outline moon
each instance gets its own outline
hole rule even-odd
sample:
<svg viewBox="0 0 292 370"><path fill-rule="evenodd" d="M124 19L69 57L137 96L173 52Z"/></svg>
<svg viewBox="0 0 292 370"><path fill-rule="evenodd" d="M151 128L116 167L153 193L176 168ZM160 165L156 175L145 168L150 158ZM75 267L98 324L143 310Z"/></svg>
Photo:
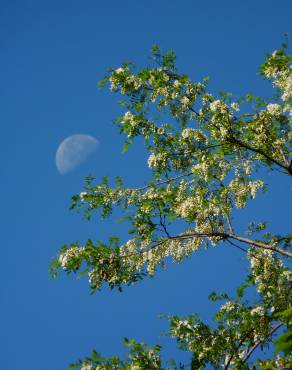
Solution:
<svg viewBox="0 0 292 370"><path fill-rule="evenodd" d="M98 140L90 135L81 134L77 134L68 137L62 141L58 148L56 152L56 165L58 170L60 174L64 175L71 171L80 165L88 159L96 150L99 144Z"/></svg>

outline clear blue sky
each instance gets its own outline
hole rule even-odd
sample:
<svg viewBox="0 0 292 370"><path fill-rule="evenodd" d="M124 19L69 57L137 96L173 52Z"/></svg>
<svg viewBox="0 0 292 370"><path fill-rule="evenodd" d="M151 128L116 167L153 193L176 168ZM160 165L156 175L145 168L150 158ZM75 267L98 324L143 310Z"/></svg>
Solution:
<svg viewBox="0 0 292 370"><path fill-rule="evenodd" d="M160 334L167 329L167 323L157 317L161 314L184 314L198 312L207 318L211 312L207 299L208 293L213 290L233 290L240 281L245 269L244 255L228 246L202 252L183 264L175 266L121 293L104 291L90 297L86 279L75 281L73 276L68 278L63 276L53 281L48 279L48 264L61 245L90 237L95 240L107 237L113 229L117 233L125 234L120 225L102 222L96 218L88 224L80 215L68 211L71 195L81 192L84 178L89 172L96 177L122 175L128 185L137 186L150 174L142 165L146 154L136 145L121 157L122 140L111 121L121 112L116 103L117 98L105 90L97 90L96 84L109 66L116 67L125 60L132 60L139 64L146 63L151 45L157 43L165 50L173 49L177 55L180 71L191 75L195 81L209 74L213 91L224 89L239 95L248 92L266 95L270 92L269 85L256 74L265 54L279 47L285 32L291 32L292 1L288 0L203 1L171 0L78 1L2 0L0 4L0 56L1 193L0 344L0 370L64 370L68 363L87 354L94 348L106 355L124 352L121 341L124 336L153 344L159 343L165 345L165 355L185 359L184 355L177 351L174 343ZM100 141L100 148L89 161L68 175L60 176L55 165L55 152L60 142L68 136L77 133L90 134ZM288 225L287 180L280 174L269 180L274 193L267 195L267 204L263 198L243 212L241 226L248 220L251 213L270 220L273 230L287 231Z"/></svg>

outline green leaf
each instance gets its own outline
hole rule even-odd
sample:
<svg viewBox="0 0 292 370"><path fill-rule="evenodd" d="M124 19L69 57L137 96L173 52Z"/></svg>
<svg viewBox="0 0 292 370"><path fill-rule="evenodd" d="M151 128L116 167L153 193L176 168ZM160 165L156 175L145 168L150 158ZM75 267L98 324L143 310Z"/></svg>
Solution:
<svg viewBox="0 0 292 370"><path fill-rule="evenodd" d="M274 341L275 345L276 353L282 352L287 356L292 354L292 331L290 330L289 330L280 336Z"/></svg>
<svg viewBox="0 0 292 370"><path fill-rule="evenodd" d="M123 148L122 149L122 154L126 153L127 152L129 147L131 143L130 141L126 141L124 144Z"/></svg>

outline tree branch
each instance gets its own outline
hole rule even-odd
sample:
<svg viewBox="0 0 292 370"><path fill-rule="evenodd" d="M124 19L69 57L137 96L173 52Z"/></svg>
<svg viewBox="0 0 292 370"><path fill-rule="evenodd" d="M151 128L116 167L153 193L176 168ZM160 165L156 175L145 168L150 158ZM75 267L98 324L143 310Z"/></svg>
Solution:
<svg viewBox="0 0 292 370"><path fill-rule="evenodd" d="M272 328L272 329L269 333L264 340L260 340L255 343L249 350L243 360L243 362L246 362L251 355L256 349L260 344L261 344L267 339L273 335L276 330L278 330L282 325L283 327L283 323L280 323L278 324Z"/></svg>
<svg viewBox="0 0 292 370"><path fill-rule="evenodd" d="M216 232L213 232L209 233L195 233L185 234L177 236L172 237L169 239L188 239L191 237L219 237L223 240L229 239L228 238L237 240L243 243L251 245L260 248L273 251L283 255L284 256L292 258L292 253L289 252L277 247L273 245L266 244L262 242L247 238L239 236L235 234L231 233Z"/></svg>
<svg viewBox="0 0 292 370"><path fill-rule="evenodd" d="M238 145L261 155L269 161L275 164L276 164L282 168L284 168L292 177L292 159L289 165L285 164L284 164L276 159L267 154L263 151L260 149L252 147L248 144L232 136L230 139L229 139L231 143L238 144Z"/></svg>
<svg viewBox="0 0 292 370"><path fill-rule="evenodd" d="M232 233L233 234L226 234L227 238L229 238L234 239L247 244L252 245L256 247L268 250L271 250L288 257L292 257L292 253L289 252L277 247L273 245L271 245L261 242L251 239L239 236Z"/></svg>
<svg viewBox="0 0 292 370"><path fill-rule="evenodd" d="M243 336L238 345L235 351L236 351L236 352L233 352L226 364L224 368L224 370L227 370L230 364L236 353L238 351L244 342L250 335L254 330L253 328L252 330L251 330Z"/></svg>

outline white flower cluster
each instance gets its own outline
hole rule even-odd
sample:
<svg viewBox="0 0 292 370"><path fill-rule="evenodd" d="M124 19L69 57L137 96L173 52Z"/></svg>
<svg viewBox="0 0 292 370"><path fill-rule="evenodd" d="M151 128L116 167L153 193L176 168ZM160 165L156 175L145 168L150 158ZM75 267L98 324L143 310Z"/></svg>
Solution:
<svg viewBox="0 0 292 370"><path fill-rule="evenodd" d="M170 78L167 74L162 71L158 69L159 73L157 73L157 70L148 71L150 74L148 81L152 88L152 92L150 96L150 100L155 103L157 97L161 97L158 104L159 107L167 106L169 104L174 100L178 99L177 100L180 104L179 110L184 112L188 111L193 104L195 100L197 95L197 91L202 90L205 86L199 83L193 84L186 82L182 82L178 80L174 80L173 83L169 83ZM171 113L177 118L179 114L178 110ZM193 112L192 113L192 117L194 117Z"/></svg>
<svg viewBox="0 0 292 370"><path fill-rule="evenodd" d="M164 82L168 82L169 80L169 76L165 73L157 73L157 71L153 69L150 78L148 80L150 84L150 85L155 86L157 82L160 82L161 80L161 78Z"/></svg>
<svg viewBox="0 0 292 370"><path fill-rule="evenodd" d="M139 90L143 83L141 79L133 75L131 75L127 77L124 83L121 88L121 93L124 94L125 94L128 89L129 88L135 90Z"/></svg>
<svg viewBox="0 0 292 370"><path fill-rule="evenodd" d="M89 271L88 274L88 280L91 286L95 286L95 287L99 286L100 282L100 278L97 271L93 269L94 270Z"/></svg>
<svg viewBox="0 0 292 370"><path fill-rule="evenodd" d="M283 278L290 282L292 282L292 271L288 270L286 270L282 272L282 276L285 277Z"/></svg>
<svg viewBox="0 0 292 370"><path fill-rule="evenodd" d="M255 198L258 191L263 188L264 184L265 183L261 180L256 180L258 181L253 181L249 182L248 186L250 194L253 199Z"/></svg>
<svg viewBox="0 0 292 370"><path fill-rule="evenodd" d="M112 74L109 78L110 84L111 82L110 89L112 91L117 91L119 87L122 94L125 94L128 89L137 90L142 86L143 81L135 75L131 75L129 71L128 67L120 67L118 68L112 72Z"/></svg>
<svg viewBox="0 0 292 370"><path fill-rule="evenodd" d="M178 205L175 209L176 214L180 217L185 218L187 218L193 216L197 212L196 205L196 199L193 197L188 197L188 198L178 204Z"/></svg>
<svg viewBox="0 0 292 370"><path fill-rule="evenodd" d="M181 82L179 80L175 80L173 83L173 86L176 88L180 88L181 86Z"/></svg>
<svg viewBox="0 0 292 370"><path fill-rule="evenodd" d="M199 175L202 179L203 178L207 183L210 178L211 174L210 169L212 166L214 162L214 158L211 157L204 154L201 157L197 156L198 162L193 166L192 166L191 170L195 175Z"/></svg>
<svg viewBox="0 0 292 370"><path fill-rule="evenodd" d="M130 240L120 247L120 255L127 264L133 271L141 270L145 264L148 274L153 276L157 265L158 267L166 257L172 257L174 262L180 262L183 258L188 256L199 248L201 241L199 237L191 237L182 239L171 239L173 240L166 239L159 242L157 246L153 245L151 239L137 243L134 239ZM183 236L187 235L189 231L181 235Z"/></svg>
<svg viewBox="0 0 292 370"><path fill-rule="evenodd" d="M193 252L198 250L201 244L201 238L197 237L198 238L194 237L188 240L187 241L185 245L185 255L188 256Z"/></svg>
<svg viewBox="0 0 292 370"><path fill-rule="evenodd" d="M243 208L245 205L248 198L248 197L255 198L258 191L264 186L264 182L261 180L249 181L245 183L244 183L238 178L232 179L228 187L234 194L236 204L237 208Z"/></svg>
<svg viewBox="0 0 292 370"><path fill-rule="evenodd" d="M70 247L72 248L68 248L65 252L61 253L59 257L59 261L62 267L62 268L66 269L68 265L70 262L70 260L78 258L82 255L84 251L84 247Z"/></svg>
<svg viewBox="0 0 292 370"><path fill-rule="evenodd" d="M127 256L127 254L132 254L137 250L137 246L135 240L131 239L124 244L120 247L120 255L124 257L125 256Z"/></svg>
<svg viewBox="0 0 292 370"><path fill-rule="evenodd" d="M182 109L185 110L189 108L190 104L190 100L187 96L183 96L180 100Z"/></svg>
<svg viewBox="0 0 292 370"><path fill-rule="evenodd" d="M227 109L227 107L225 103L223 101L219 100L214 100L216 101L211 102L209 106L210 111L213 113L219 113L223 114L226 113Z"/></svg>
<svg viewBox="0 0 292 370"><path fill-rule="evenodd" d="M291 99L292 99L292 75L291 70L289 70L287 71L279 72L276 80L275 83L282 91L283 93L281 97L283 101L287 101Z"/></svg>
<svg viewBox="0 0 292 370"><path fill-rule="evenodd" d="M232 104L231 102L231 107L233 110L238 112L239 110L240 112L240 108L238 103L237 102L233 102Z"/></svg>
<svg viewBox="0 0 292 370"><path fill-rule="evenodd" d="M206 135L202 132L203 131L199 129L195 129L193 133L194 137L195 140L199 142L203 142L207 143L207 140L208 142Z"/></svg>
<svg viewBox="0 0 292 370"><path fill-rule="evenodd" d="M166 167L167 163L167 153L163 152L159 153L153 153L149 156L148 160L148 164L149 168L152 168L159 167L162 169L164 169Z"/></svg>
<svg viewBox="0 0 292 370"><path fill-rule="evenodd" d="M278 104L268 104L266 108L269 113L274 116L279 116L281 113L281 106Z"/></svg>
<svg viewBox="0 0 292 370"><path fill-rule="evenodd" d="M106 370L109 368L105 365L98 365L95 367L90 364L87 362L83 362L81 369L82 370Z"/></svg>
<svg viewBox="0 0 292 370"><path fill-rule="evenodd" d="M234 169L235 173L235 174L237 177L241 177L242 173L245 176L250 176L253 170L253 163L251 159L245 159L237 158L238 161L237 162Z"/></svg>
<svg viewBox="0 0 292 370"><path fill-rule="evenodd" d="M257 290L269 303L271 307L271 312L280 309L285 309L291 300L291 291L292 271L285 269L282 261L275 257L273 251L259 249L261 250L253 250L249 252L249 257L251 265L251 269L255 280Z"/></svg>
<svg viewBox="0 0 292 370"><path fill-rule="evenodd" d="M125 125L127 132L127 137L129 138L135 136L137 133L137 128L140 126L141 122L138 116L129 111L127 111L121 119L121 121L120 119L121 124Z"/></svg>
<svg viewBox="0 0 292 370"><path fill-rule="evenodd" d="M181 135L184 140L186 140L194 138L195 132L198 131L192 128L186 128L182 131Z"/></svg>
<svg viewBox="0 0 292 370"><path fill-rule="evenodd" d="M150 188L146 190L146 192L142 195L142 199L146 199L151 200L159 199L160 197L160 196L157 190L152 187L150 187Z"/></svg>
<svg viewBox="0 0 292 370"><path fill-rule="evenodd" d="M269 65L265 67L264 72L267 78L271 79L275 79L274 80L273 84L279 88L282 92L282 96L281 97L283 101L289 101L292 97L292 73L291 64L286 67L288 68L279 70L277 65L272 64L270 63ZM272 58L276 58L277 56L277 51L276 51L272 54Z"/></svg>
<svg viewBox="0 0 292 370"><path fill-rule="evenodd" d="M121 67L117 69L113 71L113 73L109 78L110 84L111 82L110 89L112 91L117 91L118 87L120 83L120 75L124 74L127 70Z"/></svg>
<svg viewBox="0 0 292 370"><path fill-rule="evenodd" d="M124 114L124 116L121 121L121 123L127 123L131 125L132 127L136 127L139 123L139 121L137 121L137 117L132 113L128 111Z"/></svg>
<svg viewBox="0 0 292 370"><path fill-rule="evenodd" d="M235 310L237 307L235 303L231 301L229 301L227 302L221 306L220 311L230 312Z"/></svg>
<svg viewBox="0 0 292 370"><path fill-rule="evenodd" d="M156 133L160 135L163 135L165 132L165 128L163 127L158 127Z"/></svg>
<svg viewBox="0 0 292 370"><path fill-rule="evenodd" d="M79 196L82 202L83 200L84 202L85 197L89 194L86 192L81 192Z"/></svg>
<svg viewBox="0 0 292 370"><path fill-rule="evenodd" d="M171 333L173 337L180 337L187 340L189 339L189 340L193 338L197 332L197 328L190 320L186 320L180 319L179 318L175 320L175 324L172 328Z"/></svg>
<svg viewBox="0 0 292 370"><path fill-rule="evenodd" d="M252 316L264 316L265 314L265 309L263 307L259 306L258 306L254 308L250 311L250 312Z"/></svg>
<svg viewBox="0 0 292 370"><path fill-rule="evenodd" d="M94 367L90 364L85 362L82 364L81 370L101 370L101 367L100 366L96 367Z"/></svg>
<svg viewBox="0 0 292 370"><path fill-rule="evenodd" d="M121 74L125 72L125 69L121 67L120 67L114 71L116 74Z"/></svg>

